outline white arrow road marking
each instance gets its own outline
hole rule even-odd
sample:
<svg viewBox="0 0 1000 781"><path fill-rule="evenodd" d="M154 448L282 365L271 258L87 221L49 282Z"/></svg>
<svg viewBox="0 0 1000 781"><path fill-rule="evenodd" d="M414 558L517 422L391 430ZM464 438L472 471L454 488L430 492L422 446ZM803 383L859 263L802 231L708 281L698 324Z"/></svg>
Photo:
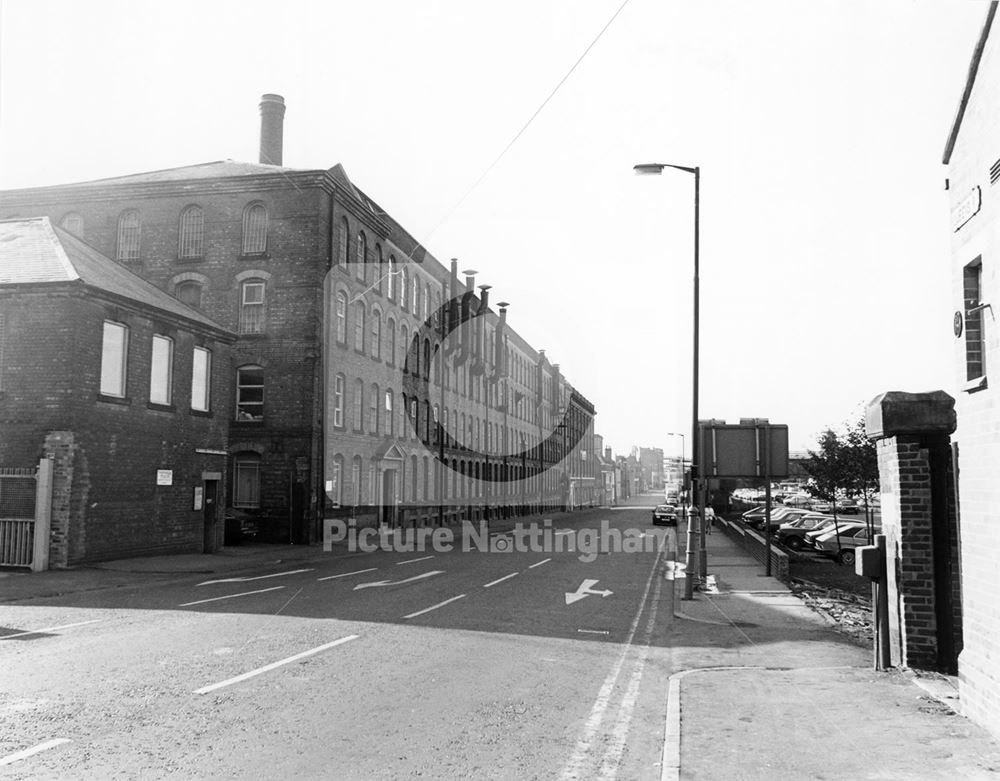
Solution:
<svg viewBox="0 0 1000 781"><path fill-rule="evenodd" d="M179 607L189 606L224 600L239 597L274 591L284 589L286 586L278 586L259 590L235 594L227 595L180 604Z"/></svg>
<svg viewBox="0 0 1000 781"><path fill-rule="evenodd" d="M365 583L356 585L353 590L357 590L374 587L381 587L405 584L434 576L438 574L443 574L444 571L432 571L398 581L392 581L386 580L375 582Z"/></svg>
<svg viewBox="0 0 1000 781"><path fill-rule="evenodd" d="M609 590L593 590L593 586L597 584L599 580L585 579L575 593L565 592L566 604L568 605L583 599L587 596L592 594L604 597L610 596L613 592Z"/></svg>
<svg viewBox="0 0 1000 781"><path fill-rule="evenodd" d="M32 635L53 632L59 630L100 622L102 619L95 619L86 621L50 627L37 630L25 631L13 634L0 636L0 640L3 640Z"/></svg>
<svg viewBox="0 0 1000 781"><path fill-rule="evenodd" d="M212 685L206 686L194 691L195 694L205 694L220 688L240 682L290 663L313 655L348 642L358 639L359 635L350 635L281 660L251 671Z"/></svg>
<svg viewBox="0 0 1000 781"><path fill-rule="evenodd" d="M277 577L305 572L313 571L313 568L308 568L289 571L260 576L248 577L240 577L206 581L197 585L200 586L223 583L245 582L250 581Z"/></svg>
<svg viewBox="0 0 1000 781"><path fill-rule="evenodd" d="M59 738L49 740L30 748L0 758L0 766L5 766L34 755L41 752L57 746L72 742L70 739Z"/></svg>

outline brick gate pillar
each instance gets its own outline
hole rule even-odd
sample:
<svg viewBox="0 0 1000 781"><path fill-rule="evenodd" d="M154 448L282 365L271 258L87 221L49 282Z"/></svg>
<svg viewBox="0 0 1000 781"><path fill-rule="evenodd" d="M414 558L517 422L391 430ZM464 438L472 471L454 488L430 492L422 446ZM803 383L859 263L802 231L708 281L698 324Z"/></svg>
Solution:
<svg viewBox="0 0 1000 781"><path fill-rule="evenodd" d="M950 443L956 425L955 400L943 391L920 393L888 392L873 399L866 408L866 432L877 444L881 497L882 532L886 535L889 612L889 630L892 666L956 671L961 642L961 624L958 537Z"/></svg>

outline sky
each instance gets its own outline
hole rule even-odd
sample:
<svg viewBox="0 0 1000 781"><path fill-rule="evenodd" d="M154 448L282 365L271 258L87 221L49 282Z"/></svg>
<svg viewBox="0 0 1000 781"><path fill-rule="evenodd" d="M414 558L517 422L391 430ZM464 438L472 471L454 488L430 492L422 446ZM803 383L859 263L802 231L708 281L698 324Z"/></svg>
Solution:
<svg viewBox="0 0 1000 781"><path fill-rule="evenodd" d="M618 455L639 444L677 454L691 429L694 177L681 171L636 177L635 163L666 163L701 168L699 417L728 421L750 416L788 425L791 450L815 448L818 433L859 417L868 401L883 391L955 390L951 313L959 304L950 279L949 216L942 156L988 4L985 0L504 0L366 0L362 2L206 0L0 0L0 189L73 182L225 159L258 160L260 94L277 93L285 97L284 166L311 169L342 163L351 179L444 263L453 257L493 287L491 299L510 301L509 324L549 357L597 408L596 431Z"/></svg>

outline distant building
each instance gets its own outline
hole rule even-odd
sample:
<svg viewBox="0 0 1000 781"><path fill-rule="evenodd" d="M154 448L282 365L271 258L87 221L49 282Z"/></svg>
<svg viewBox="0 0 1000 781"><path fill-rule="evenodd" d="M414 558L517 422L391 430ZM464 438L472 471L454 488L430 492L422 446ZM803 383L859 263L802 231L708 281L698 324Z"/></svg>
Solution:
<svg viewBox="0 0 1000 781"><path fill-rule="evenodd" d="M460 279L458 261L443 265L336 165L328 169L299 169L282 166L283 98L266 94L261 101L261 159L258 164L226 160L73 184L0 192L0 216L41 215L235 335L231 363L218 364L229 376L225 496L232 510L257 517L265 537L285 541L317 540L323 517L351 516L361 525L434 524L593 503L596 461L590 440L595 409L560 373L558 367L507 324L505 304L491 305L488 286L478 285L474 271Z"/></svg>
<svg viewBox="0 0 1000 781"><path fill-rule="evenodd" d="M54 463L54 491L48 565L58 567L142 554L214 551L224 543L221 507L226 496L228 432L232 411L232 375L229 350L236 336L200 312L177 300L43 217L0 221L0 468L29 467L45 456ZM11 535L0 533L0 557L12 543Z"/></svg>

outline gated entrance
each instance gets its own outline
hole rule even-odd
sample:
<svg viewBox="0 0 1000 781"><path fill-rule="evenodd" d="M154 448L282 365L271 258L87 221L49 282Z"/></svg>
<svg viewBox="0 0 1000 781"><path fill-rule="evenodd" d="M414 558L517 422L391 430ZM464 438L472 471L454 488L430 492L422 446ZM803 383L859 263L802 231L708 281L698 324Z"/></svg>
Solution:
<svg viewBox="0 0 1000 781"><path fill-rule="evenodd" d="M30 567L34 571L40 571L48 568L48 544L51 504L52 462L48 459L42 459L37 468L0 467L0 566Z"/></svg>

